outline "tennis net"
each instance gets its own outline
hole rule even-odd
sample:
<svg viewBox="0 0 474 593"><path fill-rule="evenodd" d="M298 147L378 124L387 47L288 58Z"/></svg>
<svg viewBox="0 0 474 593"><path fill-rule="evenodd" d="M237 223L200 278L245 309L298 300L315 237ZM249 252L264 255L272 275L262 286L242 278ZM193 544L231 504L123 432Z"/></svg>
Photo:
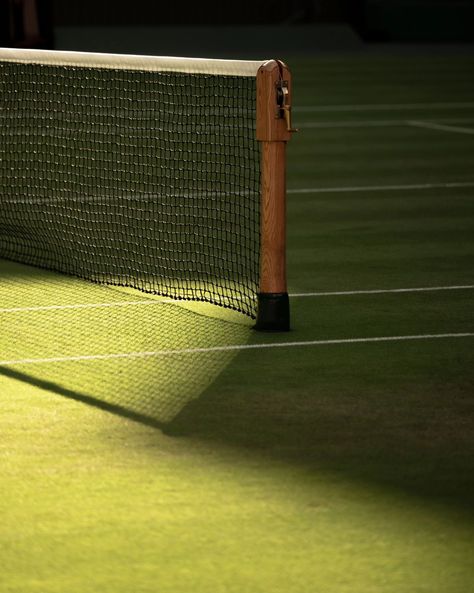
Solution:
<svg viewBox="0 0 474 593"><path fill-rule="evenodd" d="M262 251L262 174L262 142L258 142L258 73L269 70L282 84L274 86L275 104L269 106L270 116L284 124L288 84L281 63L168 58L22 50L0 50L0 257L62 272L100 283L130 287L176 299L200 300L235 309L255 319L263 292L265 302L285 297L286 286L262 290L262 261L268 259ZM261 323L262 329L279 329L271 321ZM281 246L275 248L284 259Z"/></svg>

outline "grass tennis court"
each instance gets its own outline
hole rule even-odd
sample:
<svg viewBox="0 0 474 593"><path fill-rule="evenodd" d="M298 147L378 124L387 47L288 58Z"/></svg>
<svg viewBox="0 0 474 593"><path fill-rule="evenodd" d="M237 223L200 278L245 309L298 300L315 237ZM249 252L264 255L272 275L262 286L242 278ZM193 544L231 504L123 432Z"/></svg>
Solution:
<svg viewBox="0 0 474 593"><path fill-rule="evenodd" d="M288 198L288 261L293 331L288 334L256 334L240 315L201 305L179 305L128 291L103 287L10 262L0 266L0 518L0 591L7 593L243 592L326 593L465 593L473 581L474 409L473 301L474 211L474 56L461 54L367 54L289 60L295 82L295 124L302 130L289 145Z"/></svg>

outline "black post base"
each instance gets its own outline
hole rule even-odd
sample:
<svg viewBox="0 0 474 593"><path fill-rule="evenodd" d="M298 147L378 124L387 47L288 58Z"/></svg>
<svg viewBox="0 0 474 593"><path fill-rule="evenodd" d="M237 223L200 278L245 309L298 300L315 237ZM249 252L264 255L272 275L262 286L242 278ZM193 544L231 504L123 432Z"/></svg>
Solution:
<svg viewBox="0 0 474 593"><path fill-rule="evenodd" d="M290 331L290 325L289 300L287 293L258 293L258 307L257 320L254 328L258 331Z"/></svg>

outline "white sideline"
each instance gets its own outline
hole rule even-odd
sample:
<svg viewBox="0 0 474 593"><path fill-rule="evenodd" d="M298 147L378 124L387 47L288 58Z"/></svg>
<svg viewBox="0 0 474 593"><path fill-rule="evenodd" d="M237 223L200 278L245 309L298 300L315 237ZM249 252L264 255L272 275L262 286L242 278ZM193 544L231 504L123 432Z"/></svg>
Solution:
<svg viewBox="0 0 474 593"><path fill-rule="evenodd" d="M6 360L0 361L0 366L13 366L27 364L41 364L98 360L143 358L178 355L249 350L277 348L303 347L316 346L364 343L405 341L438 339L452 339L474 337L474 332L429 334L398 336L389 336L364 338L331 339L323 340L303 341L272 343L248 344L195 348L161 350L150 352L135 352L111 354L45 358L41 359L36 358L16 360Z"/></svg>
<svg viewBox="0 0 474 593"><path fill-rule="evenodd" d="M101 308L107 308L144 305L153 305L162 304L166 302L174 302L176 301L154 299L156 300L129 301L106 303L92 303L68 305L59 305L37 306L24 307L0 308L0 313L32 312L37 311L44 311L78 309Z"/></svg>
<svg viewBox="0 0 474 593"><path fill-rule="evenodd" d="M130 306L157 305L166 304L175 304L182 301L175 300L167 298L159 299L135 301L128 301L105 303L93 303L62 305L52 305L21 307L0 308L0 313L10 313L63 310L91 309L96 308L114 308ZM449 286L419 287L388 289L380 289L337 291L311 292L303 293L290 293L289 298L332 296L356 295L373 294L402 293L442 291L474 289L474 285L453 285Z"/></svg>
<svg viewBox="0 0 474 593"><path fill-rule="evenodd" d="M335 105L323 105L301 106L295 106L293 109L294 112L337 112L360 111L385 111L402 110L425 109L435 109L437 110L474 108L474 102L433 102L431 103L410 103L388 104L357 104Z"/></svg>
<svg viewBox="0 0 474 593"><path fill-rule="evenodd" d="M399 119L381 120L357 120L355 121L343 120L324 122L313 121L311 122L303 122L297 126L302 129L330 129L353 128L380 127L401 127L408 126L423 127L415 125L419 123L424 123L437 125L450 124L458 124L463 123L468 124L474 122L474 118L441 118L436 121L420 122L416 120Z"/></svg>
<svg viewBox="0 0 474 593"><path fill-rule="evenodd" d="M474 285L456 285L452 286L423 287L413 288L383 289L362 290L344 291L314 292L302 293L292 293L289 295L291 298L306 297L333 296L352 295L375 294L398 293L426 292L435 291L461 290L470 289L474 289Z"/></svg>
<svg viewBox="0 0 474 593"><path fill-rule="evenodd" d="M404 127L410 124L408 120L362 120L360 121L344 121L322 122L303 122L298 124L298 128L303 130L310 129L329 129L352 128L381 127Z"/></svg>
<svg viewBox="0 0 474 593"><path fill-rule="evenodd" d="M458 126L453 126L441 124L433 122L421 121L415 120L411 120L407 122L409 126L420 128L435 130L436 131L451 132L467 134L474 134L474 128L470 128Z"/></svg>
<svg viewBox="0 0 474 593"><path fill-rule="evenodd" d="M464 182L425 183L391 185L365 186L326 187L312 188L296 188L287 190L287 194L300 194L323 193L361 192L368 191L394 191L417 190L421 190L441 188L465 188L474 187L474 181L468 181Z"/></svg>
<svg viewBox="0 0 474 593"><path fill-rule="evenodd" d="M464 182L422 183L398 185L358 186L327 187L311 188L301 188L287 189L287 194L331 193L373 191L393 191L416 190L423 190L437 188L455 188L474 187L474 181L468 181ZM179 194L169 194L165 197L176 197L185 199L208 198L221 197L225 195L230 196L230 191L226 194L221 192L200 192L188 193L184 192ZM45 205L53 204L62 200L62 196L57 198L37 199L26 198L22 199L9 200L8 204L40 204ZM138 194L136 195L121 196L125 199L139 201L154 200L160 197L158 194ZM107 204L107 199L102 196L84 196L81 197L85 202L94 203L103 205ZM253 192L243 192L239 191L232 195L245 197L258 196Z"/></svg>

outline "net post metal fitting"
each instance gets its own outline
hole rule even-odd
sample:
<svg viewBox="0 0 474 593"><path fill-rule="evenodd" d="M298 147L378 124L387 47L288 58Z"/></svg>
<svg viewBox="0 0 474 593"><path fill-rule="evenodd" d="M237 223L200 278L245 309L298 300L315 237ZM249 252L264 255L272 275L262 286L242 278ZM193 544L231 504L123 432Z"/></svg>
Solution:
<svg viewBox="0 0 474 593"><path fill-rule="evenodd" d="M291 126L291 74L287 66L281 61L272 60L262 64L257 73L257 116L256 135L261 147L261 186L260 231L261 235L260 258L260 279L257 318L255 329L262 331L288 331L290 327L290 315L286 276L286 144L295 130Z"/></svg>

